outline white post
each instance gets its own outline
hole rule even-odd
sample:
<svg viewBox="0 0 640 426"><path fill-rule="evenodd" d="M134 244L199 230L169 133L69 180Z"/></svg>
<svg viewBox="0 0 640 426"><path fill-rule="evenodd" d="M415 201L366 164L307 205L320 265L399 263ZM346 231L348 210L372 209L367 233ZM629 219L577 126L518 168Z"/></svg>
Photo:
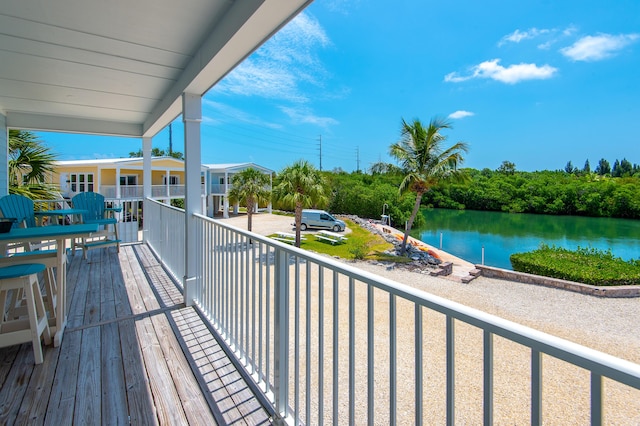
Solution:
<svg viewBox="0 0 640 426"><path fill-rule="evenodd" d="M184 93L182 97L183 105L184 138L185 158L184 166L185 170L185 273L183 285L184 291L184 303L188 306L192 306L195 296L196 272L196 258L202 254L196 244L197 240L196 224L193 215L202 213L200 172L201 168L201 105L201 95Z"/></svg>
<svg viewBox="0 0 640 426"><path fill-rule="evenodd" d="M152 196L152 166L151 157L152 141L151 137L142 137L143 151L143 241L148 241L149 225L149 221L144 219L144 213L148 211L149 202L146 200Z"/></svg>
<svg viewBox="0 0 640 426"><path fill-rule="evenodd" d="M117 167L116 165L116 189L115 198L119 200L121 197L121 193L120 180L121 172L119 164Z"/></svg>
<svg viewBox="0 0 640 426"><path fill-rule="evenodd" d="M0 168L0 196L8 195L9 191L8 155L9 136L8 131L6 125L6 117L0 110L0 164L3 164Z"/></svg>
<svg viewBox="0 0 640 426"><path fill-rule="evenodd" d="M443 244L443 234L441 231L440 236L440 250L442 250Z"/></svg>
<svg viewBox="0 0 640 426"><path fill-rule="evenodd" d="M483 244L482 248L481 257L481 264L484 265L485 263L485 249Z"/></svg>
<svg viewBox="0 0 640 426"><path fill-rule="evenodd" d="M228 197L225 195L223 199L223 218L228 219L229 217L229 204Z"/></svg>
<svg viewBox="0 0 640 426"><path fill-rule="evenodd" d="M170 201L170 171L171 170L167 169L165 171L165 194L168 200ZM186 167L186 162L185 165Z"/></svg>

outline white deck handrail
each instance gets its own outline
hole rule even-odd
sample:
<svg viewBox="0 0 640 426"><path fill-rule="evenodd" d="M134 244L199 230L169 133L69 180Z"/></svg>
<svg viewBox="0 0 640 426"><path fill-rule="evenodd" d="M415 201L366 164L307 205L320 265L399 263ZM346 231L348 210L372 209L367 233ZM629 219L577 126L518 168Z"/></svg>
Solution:
<svg viewBox="0 0 640 426"><path fill-rule="evenodd" d="M240 362L274 404L275 410L290 423L360 423L365 416L369 422L395 423L399 412L412 411L411 423L422 424L426 418L425 377L429 359L425 355L425 348L433 349L426 341L425 316L430 310L445 316L446 339L441 349L446 355L446 384L442 391L446 398L443 416L447 424L453 424L456 414L456 354L466 348L456 347L455 322L461 322L482 329L482 359L479 373L482 377L482 423L492 425L494 414L494 335L530 348L530 422L538 425L542 420L542 355L547 355L589 371L590 407L586 408L593 425L601 424L603 417L603 377L640 390L640 366L598 351L529 328L361 270L346 264L257 235L196 214L203 256L198 261L198 307L225 340ZM151 227L166 228L151 235L165 235L177 222L164 220L175 213L172 209L161 213L155 211ZM412 306L414 322L398 323L398 304ZM150 238L150 244L165 262L172 259L166 248L156 249L159 238ZM401 363L404 368L413 361L411 380L397 378ZM380 394L388 392L387 407L381 406ZM381 326L377 317L386 312L386 323ZM180 240L173 227L171 244ZM385 392L376 386L377 382L386 383Z"/></svg>

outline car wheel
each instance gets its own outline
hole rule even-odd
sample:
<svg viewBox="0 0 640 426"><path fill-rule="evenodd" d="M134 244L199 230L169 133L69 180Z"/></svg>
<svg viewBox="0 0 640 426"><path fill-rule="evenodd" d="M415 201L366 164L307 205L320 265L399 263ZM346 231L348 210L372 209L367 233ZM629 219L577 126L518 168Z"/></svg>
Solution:
<svg viewBox="0 0 640 426"><path fill-rule="evenodd" d="M334 225L333 230L335 232L339 232L341 229L339 225Z"/></svg>
<svg viewBox="0 0 640 426"><path fill-rule="evenodd" d="M305 231L307 229L307 225L303 223L302 223L300 227L301 231Z"/></svg>

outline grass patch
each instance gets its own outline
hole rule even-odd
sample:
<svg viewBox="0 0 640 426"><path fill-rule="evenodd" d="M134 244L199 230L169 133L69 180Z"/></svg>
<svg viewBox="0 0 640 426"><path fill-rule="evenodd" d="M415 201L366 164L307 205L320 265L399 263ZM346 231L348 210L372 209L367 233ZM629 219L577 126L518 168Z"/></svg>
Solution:
<svg viewBox="0 0 640 426"><path fill-rule="evenodd" d="M372 233L356 224L352 221L347 219L345 222L347 226L352 232L347 235L347 242L340 244L332 244L318 240L311 234L303 234L306 238L300 243L303 249L346 259L353 259L357 257L361 259L370 260L400 262L408 262L408 258L389 255L383 253L393 248L393 244L388 243L379 235ZM358 253L363 253L362 258Z"/></svg>
<svg viewBox="0 0 640 426"><path fill-rule="evenodd" d="M604 286L633 285L640 285L640 260L625 261L612 255L611 251L603 251L593 248L579 248L574 251L542 244L539 248L530 252L512 254L510 258L512 266L515 271L528 273L573 281L591 285Z"/></svg>

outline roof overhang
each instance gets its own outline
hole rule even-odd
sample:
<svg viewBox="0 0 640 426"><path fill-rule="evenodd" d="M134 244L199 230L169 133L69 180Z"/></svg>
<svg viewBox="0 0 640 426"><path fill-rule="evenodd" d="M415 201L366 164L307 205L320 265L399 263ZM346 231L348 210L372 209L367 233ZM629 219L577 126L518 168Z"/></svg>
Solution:
<svg viewBox="0 0 640 426"><path fill-rule="evenodd" d="M0 5L0 107L8 128L135 137L153 136L182 113L182 93L202 96L236 66L309 4L310 0L139 0L3 0Z"/></svg>

